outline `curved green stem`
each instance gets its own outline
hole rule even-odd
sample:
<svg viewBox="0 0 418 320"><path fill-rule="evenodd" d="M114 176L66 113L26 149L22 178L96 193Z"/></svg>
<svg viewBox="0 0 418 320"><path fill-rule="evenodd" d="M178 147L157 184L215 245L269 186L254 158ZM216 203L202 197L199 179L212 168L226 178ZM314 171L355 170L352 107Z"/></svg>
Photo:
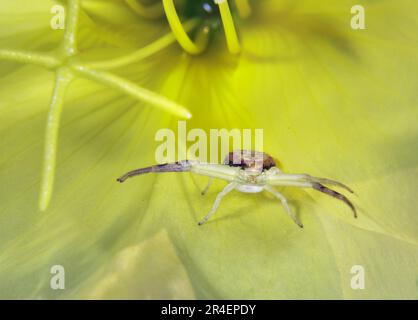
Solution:
<svg viewBox="0 0 418 320"><path fill-rule="evenodd" d="M73 65L72 68L77 73L86 78L91 79L115 89L119 90L141 101L144 101L154 106L177 116L188 119L191 118L191 113L184 107L166 98L151 91L141 87L136 84L107 72L91 70L85 66L79 65Z"/></svg>
<svg viewBox="0 0 418 320"><path fill-rule="evenodd" d="M150 5L144 5L139 2L141 0L125 0L125 1L131 9L141 17L154 19L162 17L164 13L163 6L162 8L161 2L158 1L157 3Z"/></svg>
<svg viewBox="0 0 418 320"><path fill-rule="evenodd" d="M226 0L215 0L215 3L218 4L224 29L227 44L229 51L233 54L237 54L241 51L241 47L238 38L234 23L229 6L228 1Z"/></svg>
<svg viewBox="0 0 418 320"><path fill-rule="evenodd" d="M48 116L46 131L45 142L44 158L42 176L41 189L39 201L39 207L41 211L45 211L49 204L53 191L56 163L57 148L60 122L61 115L63 107L65 92L72 78L72 74L69 69L63 67L57 70L55 85L52 97L50 104L50 108Z"/></svg>
<svg viewBox="0 0 418 320"><path fill-rule="evenodd" d="M22 63L26 63L38 65L47 68L53 68L57 67L60 63L60 61L54 57L46 54L41 54L33 52L27 51L10 50L6 49L0 49L0 59L3 59L16 62Z"/></svg>
<svg viewBox="0 0 418 320"><path fill-rule="evenodd" d="M198 33L196 37L196 41L191 40L186 31L179 17L175 8L173 0L163 0L163 6L170 26L174 35L178 42L185 51L191 54L199 54L203 52L207 47L209 39L209 33L210 29L207 27L202 28Z"/></svg>

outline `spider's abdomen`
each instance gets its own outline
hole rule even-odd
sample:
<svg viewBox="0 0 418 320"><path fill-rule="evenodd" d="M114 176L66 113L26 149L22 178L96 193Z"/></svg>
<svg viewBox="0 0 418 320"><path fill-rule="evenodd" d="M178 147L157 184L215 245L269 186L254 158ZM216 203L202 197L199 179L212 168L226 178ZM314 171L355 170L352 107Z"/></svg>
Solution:
<svg viewBox="0 0 418 320"><path fill-rule="evenodd" d="M258 193L263 191L264 187L264 186L255 185L247 184L241 184L236 187L236 190L243 193Z"/></svg>
<svg viewBox="0 0 418 320"><path fill-rule="evenodd" d="M256 151L241 150L237 150L229 153L226 157L223 164L233 167L239 167L245 170L253 170L260 171L268 170L271 168L276 166L275 160L269 155L265 153Z"/></svg>

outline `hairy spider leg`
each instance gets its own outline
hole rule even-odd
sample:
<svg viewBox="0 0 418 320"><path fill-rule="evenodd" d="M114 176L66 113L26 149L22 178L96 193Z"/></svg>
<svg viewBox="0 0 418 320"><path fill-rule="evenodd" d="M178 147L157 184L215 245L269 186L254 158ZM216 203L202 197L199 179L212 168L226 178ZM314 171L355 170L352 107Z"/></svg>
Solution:
<svg viewBox="0 0 418 320"><path fill-rule="evenodd" d="M191 172L200 175L207 176L211 178L216 178L221 179L227 181L233 181L237 175L239 168L233 168L228 166L216 164L201 163L194 161L184 160L173 163L169 163L151 166L134 170L127 173L117 179L117 181L122 183L129 178L139 175L150 173L178 172Z"/></svg>
<svg viewBox="0 0 418 320"><path fill-rule="evenodd" d="M149 173L154 172L152 173L173 172L184 172L191 171L192 163L188 161L181 161L179 162L171 163L152 166L138 169L128 172L116 180L121 183L122 183L126 181L127 179L135 176Z"/></svg>
<svg viewBox="0 0 418 320"><path fill-rule="evenodd" d="M208 183L204 190L201 193L201 195L206 195L206 194L209 190L213 182L213 178L209 178Z"/></svg>
<svg viewBox="0 0 418 320"><path fill-rule="evenodd" d="M272 194L280 200L283 206L286 210L288 214L297 225L301 228L303 228L303 225L289 206L288 203L288 202L284 195L283 195L272 187L273 186L266 185L264 188L264 189Z"/></svg>
<svg viewBox="0 0 418 320"><path fill-rule="evenodd" d="M340 182L333 180L325 178L322 178L311 176L307 174L286 174L287 177L292 177L299 180L305 180L310 182L314 182L322 184L337 186L342 188L350 192L350 193L354 193L354 192L351 188L344 184Z"/></svg>
<svg viewBox="0 0 418 320"><path fill-rule="evenodd" d="M200 226L202 225L209 220L212 215L216 212L220 204L223 197L236 188L237 184L236 182L231 182L233 183L230 183L218 194L214 204L211 210L210 211L198 224Z"/></svg>
<svg viewBox="0 0 418 320"><path fill-rule="evenodd" d="M323 193L338 199L342 201L348 205L351 209L353 211L354 217L355 218L357 218L358 217L357 212L355 207L348 198L341 194L319 183L313 183L312 186L312 188Z"/></svg>
<svg viewBox="0 0 418 320"><path fill-rule="evenodd" d="M343 195L336 191L329 188L318 182L315 182L315 180L306 181L306 175L282 174L272 175L268 177L268 181L271 185L286 186L292 186L306 188L312 188L323 193L333 197L342 201L349 206L353 213L355 218L357 218L357 212L355 207L349 199ZM338 187L342 185L341 183L331 180L327 179L311 177L311 178L316 180L321 179L324 181L333 182L333 184L338 183ZM346 189L352 190L350 188L346 187Z"/></svg>

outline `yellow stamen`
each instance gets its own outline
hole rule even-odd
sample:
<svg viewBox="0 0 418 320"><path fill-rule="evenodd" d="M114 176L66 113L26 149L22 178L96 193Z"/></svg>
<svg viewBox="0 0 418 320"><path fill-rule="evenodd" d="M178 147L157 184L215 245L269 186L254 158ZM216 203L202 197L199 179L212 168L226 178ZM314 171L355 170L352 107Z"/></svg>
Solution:
<svg viewBox="0 0 418 320"><path fill-rule="evenodd" d="M185 51L191 54L199 54L203 52L207 47L209 39L209 27L204 27L200 29L196 37L196 42L192 41L188 35L179 17L175 8L173 0L163 0L163 5L167 19L174 35L178 42Z"/></svg>
<svg viewBox="0 0 418 320"><path fill-rule="evenodd" d="M91 79L103 84L121 91L141 101L143 101L177 116L188 119L192 117L191 113L184 107L171 100L144 88L139 86L136 84L107 72L92 70L85 66L77 65L73 65L72 69L80 75L86 78Z"/></svg>
<svg viewBox="0 0 418 320"><path fill-rule="evenodd" d="M252 12L251 7L249 4L248 0L235 0L236 7L239 14L241 18L248 18L251 14Z"/></svg>
<svg viewBox="0 0 418 320"><path fill-rule="evenodd" d="M106 70L112 69L130 64L135 63L153 55L167 47L176 42L176 38L171 32L166 35L146 46L132 53L125 56L113 59L91 63L87 63L84 65L90 68ZM196 27L198 20L194 19L189 21L184 24L184 30L189 31Z"/></svg>
<svg viewBox="0 0 418 320"><path fill-rule="evenodd" d="M56 159L60 119L64 102L64 96L67 88L72 78L72 74L68 68L63 67L57 70L55 85L50 105L47 123L45 141L45 146L44 157L41 186L39 202L39 207L41 211L46 211L52 196L54 181L56 164Z"/></svg>
<svg viewBox="0 0 418 320"><path fill-rule="evenodd" d="M241 47L238 38L234 23L229 6L228 1L226 0L215 0L215 3L219 6L221 17L224 28L225 35L229 51L233 54L237 54L241 51Z"/></svg>
<svg viewBox="0 0 418 320"><path fill-rule="evenodd" d="M125 0L129 7L136 13L140 16L146 18L154 19L162 17L164 13L163 6L162 8L161 2L158 1L158 2L152 5L144 5L139 2L141 0Z"/></svg>

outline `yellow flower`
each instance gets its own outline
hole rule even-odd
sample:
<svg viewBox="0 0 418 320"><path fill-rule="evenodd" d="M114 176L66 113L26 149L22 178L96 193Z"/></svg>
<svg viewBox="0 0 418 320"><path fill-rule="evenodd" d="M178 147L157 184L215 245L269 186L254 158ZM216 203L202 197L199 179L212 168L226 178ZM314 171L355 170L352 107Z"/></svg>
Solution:
<svg viewBox="0 0 418 320"><path fill-rule="evenodd" d="M50 29L51 1L4 1L0 5L0 128L1 174L0 293L5 298L322 298L418 298L418 218L417 209L418 137L416 96L417 70L416 20L411 14L418 6L413 0L365 1L367 30L353 30L350 26L352 0L294 1L269 0L244 2L229 1L230 16L224 7L222 20L217 10L209 15L187 1L175 1L177 14L192 46L174 23L169 1L163 1L165 8L151 1L83 0L79 9L70 6L78 1L67 1L70 17L80 12L80 22L63 30ZM306 227L303 231L297 228L274 199L264 194L250 196L233 192L223 203L212 222L199 228L195 225L212 204L223 183L216 182L207 196L202 198L196 186L203 186L206 180L186 174L148 175L121 186L114 181L124 171L154 163L155 132L162 128L177 128L177 120L190 112L194 116L187 124L189 128L263 128L265 150L279 159L284 170L330 177L347 183L357 192L354 201L359 209L359 218L354 220L347 208L323 195L290 187L283 190ZM46 121L56 74L68 85L59 116L46 136L52 151L44 150ZM51 290L51 266L63 265L66 275L65 290ZM365 268L365 290L351 289L352 269L356 264ZM42 211L37 208L40 188L48 195L40 198Z"/></svg>

